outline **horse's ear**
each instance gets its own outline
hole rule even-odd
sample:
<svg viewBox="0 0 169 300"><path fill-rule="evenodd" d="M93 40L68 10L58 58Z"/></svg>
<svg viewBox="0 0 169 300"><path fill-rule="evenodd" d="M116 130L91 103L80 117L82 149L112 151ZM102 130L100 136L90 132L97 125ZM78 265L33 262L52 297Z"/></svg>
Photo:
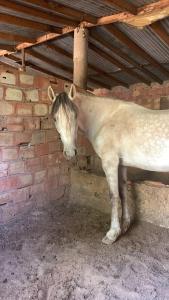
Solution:
<svg viewBox="0 0 169 300"><path fill-rule="evenodd" d="M76 87L73 83L70 88L69 95L68 95L71 100L73 101L75 99L77 92Z"/></svg>
<svg viewBox="0 0 169 300"><path fill-rule="evenodd" d="M55 94L53 89L50 85L48 88L48 96L51 101L54 102L55 98Z"/></svg>

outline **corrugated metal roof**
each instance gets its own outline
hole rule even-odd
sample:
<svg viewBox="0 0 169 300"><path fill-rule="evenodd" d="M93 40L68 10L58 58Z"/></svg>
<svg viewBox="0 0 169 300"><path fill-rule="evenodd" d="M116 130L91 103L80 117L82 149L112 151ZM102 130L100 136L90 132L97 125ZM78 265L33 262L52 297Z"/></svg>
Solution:
<svg viewBox="0 0 169 300"><path fill-rule="evenodd" d="M157 0L136 0L138 1L132 0L127 0L127 2L128 2L136 6L136 7L140 7L145 5L157 2Z"/></svg>
<svg viewBox="0 0 169 300"><path fill-rule="evenodd" d="M147 27L143 29L138 29L128 25L120 23L121 24L113 25L118 28L129 37L130 37L132 41L134 41L137 45L143 49L159 62L164 63L169 61L169 46L154 33L151 28Z"/></svg>
<svg viewBox="0 0 169 300"><path fill-rule="evenodd" d="M121 10L116 8L111 5L109 5L103 1L99 0L95 1L96 0L91 0L83 1L85 0L71 1L70 3L70 0L57 0L54 2L59 3L64 4L64 5L73 7L74 8L84 12L95 16L98 17L109 15L120 12Z"/></svg>
<svg viewBox="0 0 169 300"><path fill-rule="evenodd" d="M116 48L116 53L115 53L89 35L89 40L102 51L114 58L124 65L123 71L114 63L110 63L108 59L102 57L94 51L89 49L89 56L88 60L90 64L108 74L111 75L127 84L132 84L139 81L138 77L129 74L132 68L132 71L148 80L152 79L150 73L146 75L144 69L139 69L139 66L143 66L162 80L168 79L166 75L150 64L147 60L136 53L109 32L106 27L98 26L88 30L88 31L97 35L101 41L106 41L110 46ZM146 52L158 62L167 70L169 70L169 45L163 40L149 27L142 30L120 23L114 25ZM40 46L36 46L33 50L38 54L42 54L45 58L49 58L54 62L59 62L65 67L73 69L73 61L72 57L73 49L73 34L68 34ZM97 17L119 13L121 10L109 5L103 0L93 1L95 0L81 0L77 1L63 0L53 0L53 2L59 3L75 9L79 10L83 13L87 13ZM34 21L38 21L45 24L53 25L63 27L63 25L57 23L57 16L64 16L60 13L52 12L51 9L45 9L34 4L34 5L25 0L10 1L11 2L29 6L44 12L49 12L55 16L56 16L56 22L51 21L23 13L16 12L5 8L1 9L1 13L10 14L18 17L22 17ZM0 31L12 34L15 34L29 38L36 38L46 33L36 30L36 25L34 29L0 23ZM72 79L72 72L69 73L53 65L29 55L28 58L28 62L40 67L42 67L47 71L52 72L70 79ZM103 84L114 85L114 82L103 74L99 72L99 77L97 71L92 68L89 68L88 74L98 81ZM137 7L138 7L155 2L150 0L140 0L136 1L132 0L127 1ZM70 58L49 48L47 45L55 45L71 54ZM160 22L169 35L169 18L166 18ZM11 41L0 39L0 47L3 48L2 44L12 45L14 46L18 43L15 41ZM5 60L9 62L9 58L0 58L5 61ZM89 79L90 83L96 86L96 84ZM120 53L125 57L121 57ZM128 72L124 70L127 68Z"/></svg>

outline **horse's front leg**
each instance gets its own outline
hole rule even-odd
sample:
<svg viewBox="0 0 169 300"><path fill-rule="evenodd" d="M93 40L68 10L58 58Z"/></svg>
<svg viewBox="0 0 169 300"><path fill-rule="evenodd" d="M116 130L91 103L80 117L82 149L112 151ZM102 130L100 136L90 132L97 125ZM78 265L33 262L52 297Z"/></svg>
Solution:
<svg viewBox="0 0 169 300"><path fill-rule="evenodd" d="M116 241L121 232L121 228L120 225L122 212L121 205L121 200L119 195L118 182L118 170L119 160L118 156L114 155L113 157L111 154L111 159L106 159L102 160L102 163L105 174L109 185L110 193L110 197L112 205L111 220L111 225L109 230L106 235L103 239L102 242L106 244L111 244Z"/></svg>
<svg viewBox="0 0 169 300"><path fill-rule="evenodd" d="M129 207L127 197L127 167L120 165L119 166L119 192L122 203L122 232L125 233L128 229L130 225L131 221L131 217L129 211Z"/></svg>

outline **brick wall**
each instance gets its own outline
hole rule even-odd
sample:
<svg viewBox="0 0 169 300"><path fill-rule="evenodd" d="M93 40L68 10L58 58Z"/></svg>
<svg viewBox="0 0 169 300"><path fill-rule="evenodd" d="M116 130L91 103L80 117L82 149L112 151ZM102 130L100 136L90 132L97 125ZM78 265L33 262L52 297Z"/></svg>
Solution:
<svg viewBox="0 0 169 300"><path fill-rule="evenodd" d="M49 114L50 113L51 103L47 96L47 90L50 78L35 76L17 71L11 68L4 67L0 67L0 223L5 223L27 210L31 208L34 204L41 205L50 200L55 200L63 195L68 190L70 182L69 167L62 154L62 145ZM55 85L56 91L63 90L63 83L58 80L58 85Z"/></svg>

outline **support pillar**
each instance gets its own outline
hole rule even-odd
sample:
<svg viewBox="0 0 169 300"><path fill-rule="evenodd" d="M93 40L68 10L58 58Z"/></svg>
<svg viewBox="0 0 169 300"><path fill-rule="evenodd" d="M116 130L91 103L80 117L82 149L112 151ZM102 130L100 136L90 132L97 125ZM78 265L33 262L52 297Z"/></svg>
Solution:
<svg viewBox="0 0 169 300"><path fill-rule="evenodd" d="M74 31L74 55L73 53L74 69L73 80L74 84L81 88L86 89L87 89L87 82L88 62L88 30L85 28L76 28Z"/></svg>

